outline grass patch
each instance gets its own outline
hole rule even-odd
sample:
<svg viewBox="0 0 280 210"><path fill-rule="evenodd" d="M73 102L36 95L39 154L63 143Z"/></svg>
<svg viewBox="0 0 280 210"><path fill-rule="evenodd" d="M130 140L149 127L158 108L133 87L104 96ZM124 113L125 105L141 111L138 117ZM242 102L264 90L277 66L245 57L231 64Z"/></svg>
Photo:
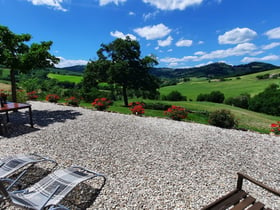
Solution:
<svg viewBox="0 0 280 210"><path fill-rule="evenodd" d="M63 75L59 74L49 73L48 76L49 78L58 80L58 81L62 82L66 81L76 83L76 84L81 82L83 77L81 76L67 75Z"/></svg>

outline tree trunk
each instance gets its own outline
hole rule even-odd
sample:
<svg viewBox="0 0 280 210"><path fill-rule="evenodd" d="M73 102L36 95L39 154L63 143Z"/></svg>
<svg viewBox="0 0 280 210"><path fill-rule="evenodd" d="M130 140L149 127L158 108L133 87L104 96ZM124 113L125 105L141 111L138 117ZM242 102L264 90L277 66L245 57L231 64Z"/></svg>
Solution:
<svg viewBox="0 0 280 210"><path fill-rule="evenodd" d="M123 85L122 91L123 89L123 96L124 104L127 108L128 104L128 100L127 93L127 89L126 85Z"/></svg>
<svg viewBox="0 0 280 210"><path fill-rule="evenodd" d="M13 102L17 102L16 89L16 83L15 74L15 70L13 69L11 69L10 72L11 87L12 95L12 100Z"/></svg>

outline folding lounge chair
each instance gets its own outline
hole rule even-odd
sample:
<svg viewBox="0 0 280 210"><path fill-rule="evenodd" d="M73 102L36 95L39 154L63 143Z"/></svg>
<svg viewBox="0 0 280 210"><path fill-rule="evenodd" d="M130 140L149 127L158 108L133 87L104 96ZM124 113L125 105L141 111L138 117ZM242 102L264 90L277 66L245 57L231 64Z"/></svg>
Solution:
<svg viewBox="0 0 280 210"><path fill-rule="evenodd" d="M14 181L8 178L8 177L17 172L25 167L29 167L28 168L36 164L37 163L45 161L48 161L54 164L53 168L57 167L57 163L53 160L46 157L41 156L36 154L17 154L19 155L15 155L0 159L0 180L12 181Z"/></svg>
<svg viewBox="0 0 280 210"><path fill-rule="evenodd" d="M106 180L105 176L78 166L74 166L64 169L59 169L51 173L42 179L38 182L24 190L18 191L7 191L0 181L0 191L3 196L2 198L3 200L7 199L11 201L13 204L30 209L40 210L47 207L51 209L66 209L68 208L59 205L59 202L76 186L80 183L93 178L98 177L102 177L103 181L102 186L98 189L100 190L104 187Z"/></svg>
<svg viewBox="0 0 280 210"><path fill-rule="evenodd" d="M275 190L252 178L247 175L241 173L237 173L238 175L237 185L236 189L230 192L202 209L203 210L226 210L224 209L239 210L247 209L254 210L272 210L269 208L265 208L264 204L258 201L242 189L243 179L245 179L249 181L275 195L280 197L280 192Z"/></svg>

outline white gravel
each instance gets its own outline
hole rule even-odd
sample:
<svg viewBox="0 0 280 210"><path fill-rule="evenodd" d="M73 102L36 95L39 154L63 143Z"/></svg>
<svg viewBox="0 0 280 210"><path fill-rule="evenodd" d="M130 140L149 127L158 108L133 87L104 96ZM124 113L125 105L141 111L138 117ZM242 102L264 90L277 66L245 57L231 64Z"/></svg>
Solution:
<svg viewBox="0 0 280 210"><path fill-rule="evenodd" d="M11 124L10 129L11 134L10 138L0 137L0 156L5 156L17 153L24 153L35 152L55 159L61 167L73 165L79 165L105 174L108 180L104 188L89 209L199 209L234 188L236 184L237 172L243 172L263 182L280 191L280 137L275 137L249 132L225 129L193 123L179 122L172 120L96 111L76 107L72 107L41 102L31 102L35 126L33 130L28 124L28 116L24 109L16 113L11 113ZM280 198L265 192L245 182L244 186L246 190L250 190L253 195L265 203L272 203L267 206L276 209L280 209Z"/></svg>

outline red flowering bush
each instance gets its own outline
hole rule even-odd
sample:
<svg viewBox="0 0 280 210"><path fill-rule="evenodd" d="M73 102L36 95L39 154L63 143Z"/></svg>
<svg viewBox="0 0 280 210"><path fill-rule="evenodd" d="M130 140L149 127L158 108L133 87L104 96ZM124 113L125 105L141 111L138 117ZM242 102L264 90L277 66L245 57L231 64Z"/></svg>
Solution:
<svg viewBox="0 0 280 210"><path fill-rule="evenodd" d="M80 99L73 96L70 97L65 99L66 103L66 105L77 106L79 106L80 100Z"/></svg>
<svg viewBox="0 0 280 210"><path fill-rule="evenodd" d="M5 98L5 100L8 96L9 95L7 91L2 89L0 91L0 96L1 98Z"/></svg>
<svg viewBox="0 0 280 210"><path fill-rule="evenodd" d="M56 103L60 98L58 95L54 94L49 94L46 96L46 100L49 102L51 102Z"/></svg>
<svg viewBox="0 0 280 210"><path fill-rule="evenodd" d="M172 105L172 106L165 111L164 110L164 115L166 115L170 118L174 120L178 120L179 121L183 119L187 118L188 114L188 112L184 107L176 106Z"/></svg>
<svg viewBox="0 0 280 210"><path fill-rule="evenodd" d="M28 92L27 95L28 99L31 100L35 100L39 97L38 96L36 91L30 91L32 92Z"/></svg>
<svg viewBox="0 0 280 210"><path fill-rule="evenodd" d="M271 127L271 130L270 131L275 135L280 135L280 121L276 122L278 123L272 123L270 127Z"/></svg>
<svg viewBox="0 0 280 210"><path fill-rule="evenodd" d="M144 108L145 104L140 102L132 102L127 106L131 107L129 109L131 110L132 114L139 115L141 116L142 115L145 113L145 109Z"/></svg>
<svg viewBox="0 0 280 210"><path fill-rule="evenodd" d="M92 104L93 107L100 111L106 110L112 103L112 101L106 98L96 98Z"/></svg>

